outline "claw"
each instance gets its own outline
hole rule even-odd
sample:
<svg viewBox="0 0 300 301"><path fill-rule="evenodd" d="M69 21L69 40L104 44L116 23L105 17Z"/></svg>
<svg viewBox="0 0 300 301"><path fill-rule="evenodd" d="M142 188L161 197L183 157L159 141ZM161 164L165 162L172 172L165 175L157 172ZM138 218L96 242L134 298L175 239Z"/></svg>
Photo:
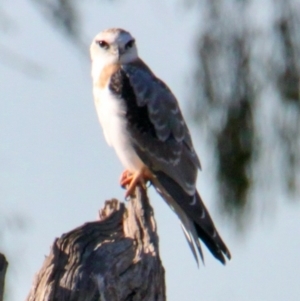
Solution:
<svg viewBox="0 0 300 301"><path fill-rule="evenodd" d="M130 171L126 170L121 174L120 180L120 184L122 188L124 188L129 184L130 184L131 181L133 177L133 175Z"/></svg>
<svg viewBox="0 0 300 301"><path fill-rule="evenodd" d="M125 170L122 174L120 178L120 183L123 188L127 186L125 195L125 199L126 199L130 196L134 195L134 192L137 185L141 185L145 188L147 187L146 184L148 181L152 181L153 177L154 177L152 173L147 167L143 167L140 171L133 173L127 170Z"/></svg>

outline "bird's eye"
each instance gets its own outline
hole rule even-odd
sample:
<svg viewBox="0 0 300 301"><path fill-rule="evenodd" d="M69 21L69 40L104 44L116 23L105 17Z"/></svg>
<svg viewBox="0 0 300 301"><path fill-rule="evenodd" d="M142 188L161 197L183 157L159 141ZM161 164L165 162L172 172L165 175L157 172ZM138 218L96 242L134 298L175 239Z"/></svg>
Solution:
<svg viewBox="0 0 300 301"><path fill-rule="evenodd" d="M102 40L98 40L100 41L96 41L96 42L100 47L104 49L108 49L109 47L109 45L106 41Z"/></svg>
<svg viewBox="0 0 300 301"><path fill-rule="evenodd" d="M129 41L125 44L125 49L127 49L132 48L135 42L135 40L133 39Z"/></svg>

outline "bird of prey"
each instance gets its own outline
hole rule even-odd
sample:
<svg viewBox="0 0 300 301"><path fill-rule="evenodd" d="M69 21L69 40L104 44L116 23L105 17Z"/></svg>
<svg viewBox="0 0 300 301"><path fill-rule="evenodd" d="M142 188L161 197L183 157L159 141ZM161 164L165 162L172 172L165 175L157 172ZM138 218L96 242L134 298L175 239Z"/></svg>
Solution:
<svg viewBox="0 0 300 301"><path fill-rule="evenodd" d="M93 93L99 120L102 126L107 143L114 148L125 169L121 177L120 183L123 187L127 186L126 198L134 193L136 185L150 181L158 192L178 216L190 247L197 262L199 255L203 262L203 256L199 239L203 241L212 254L225 265L225 258L230 259L230 253L217 231L207 209L201 199L195 185L200 162L194 149L190 133L181 112L177 101L170 89L163 81L156 77L147 65L139 58L135 40L129 32L119 28L111 28L101 32L93 39L90 49L92 64Z"/></svg>

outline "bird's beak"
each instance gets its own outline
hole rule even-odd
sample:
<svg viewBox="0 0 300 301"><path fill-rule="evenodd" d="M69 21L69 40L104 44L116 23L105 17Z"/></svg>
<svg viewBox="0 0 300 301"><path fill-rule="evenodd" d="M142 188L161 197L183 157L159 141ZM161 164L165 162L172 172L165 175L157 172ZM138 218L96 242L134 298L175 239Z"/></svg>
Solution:
<svg viewBox="0 0 300 301"><path fill-rule="evenodd" d="M119 47L116 49L116 50L118 58L119 61L121 57L124 53L125 52L124 49L123 49Z"/></svg>

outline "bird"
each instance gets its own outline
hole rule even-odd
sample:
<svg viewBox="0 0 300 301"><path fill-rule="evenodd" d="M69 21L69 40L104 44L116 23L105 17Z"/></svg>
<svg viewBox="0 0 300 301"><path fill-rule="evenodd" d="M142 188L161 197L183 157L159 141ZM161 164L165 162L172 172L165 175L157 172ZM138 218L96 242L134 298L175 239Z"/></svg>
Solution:
<svg viewBox="0 0 300 301"><path fill-rule="evenodd" d="M134 194L136 186L150 182L179 218L185 237L199 266L199 256L204 264L204 258L200 241L204 243L214 257L224 264L231 258L230 252L218 232L196 188L196 181L198 172L201 168L200 161L195 151L190 132L185 121L176 98L169 87L155 75L139 56L135 39L128 31L120 28L109 28L97 34L93 40L90 47L93 93L97 114L104 133L105 138L109 146L113 147L125 170L122 174L120 180L121 186L126 187L126 199Z"/></svg>

